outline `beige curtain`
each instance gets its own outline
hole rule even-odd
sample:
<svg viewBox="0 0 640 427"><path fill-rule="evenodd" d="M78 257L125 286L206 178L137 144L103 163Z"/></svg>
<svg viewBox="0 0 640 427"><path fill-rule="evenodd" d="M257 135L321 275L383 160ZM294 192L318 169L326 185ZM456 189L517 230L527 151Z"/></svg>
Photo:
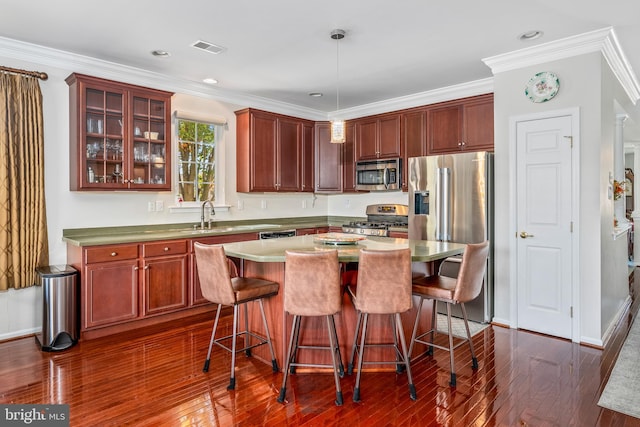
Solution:
<svg viewBox="0 0 640 427"><path fill-rule="evenodd" d="M12 288L18 289L31 286L37 283L36 267L48 265L48 246L44 186L44 147L42 101L38 78L0 72L0 291Z"/></svg>

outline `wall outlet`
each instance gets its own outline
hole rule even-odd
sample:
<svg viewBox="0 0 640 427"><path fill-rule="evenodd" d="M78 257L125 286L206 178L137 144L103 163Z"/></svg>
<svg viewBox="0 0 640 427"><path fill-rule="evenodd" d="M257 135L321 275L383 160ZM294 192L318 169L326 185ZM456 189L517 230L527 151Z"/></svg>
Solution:
<svg viewBox="0 0 640 427"><path fill-rule="evenodd" d="M263 209L267 209L267 201L265 200L261 200L261 208Z"/></svg>
<svg viewBox="0 0 640 427"><path fill-rule="evenodd" d="M152 202L148 202L148 212L155 212L155 206L156 208L155 202L151 201Z"/></svg>
<svg viewBox="0 0 640 427"><path fill-rule="evenodd" d="M159 212L164 210L164 202L161 200L156 200L155 203L155 209L158 213Z"/></svg>
<svg viewBox="0 0 640 427"><path fill-rule="evenodd" d="M306 200L302 200L302 208L305 209L307 208L307 202Z"/></svg>
<svg viewBox="0 0 640 427"><path fill-rule="evenodd" d="M350 199L347 199L345 202L345 208L350 208Z"/></svg>
<svg viewBox="0 0 640 427"><path fill-rule="evenodd" d="M244 208L244 201L242 200L237 200L237 209L239 210L243 210Z"/></svg>

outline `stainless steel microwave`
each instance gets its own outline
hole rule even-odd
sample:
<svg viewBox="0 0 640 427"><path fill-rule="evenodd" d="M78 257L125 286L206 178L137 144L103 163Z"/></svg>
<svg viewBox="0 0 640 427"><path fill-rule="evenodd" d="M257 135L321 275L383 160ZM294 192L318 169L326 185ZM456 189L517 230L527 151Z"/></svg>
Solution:
<svg viewBox="0 0 640 427"><path fill-rule="evenodd" d="M377 191L388 191L401 189L401 158L386 159L362 161L356 162L356 190Z"/></svg>

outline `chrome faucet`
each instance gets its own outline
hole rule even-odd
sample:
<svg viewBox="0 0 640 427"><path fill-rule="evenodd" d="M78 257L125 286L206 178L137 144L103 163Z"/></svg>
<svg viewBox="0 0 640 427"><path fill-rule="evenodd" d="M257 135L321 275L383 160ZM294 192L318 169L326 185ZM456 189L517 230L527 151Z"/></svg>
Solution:
<svg viewBox="0 0 640 427"><path fill-rule="evenodd" d="M205 208L208 203L210 207L211 208L208 220L208 228L211 229L211 224L212 218L215 214L215 210L213 204L211 200L207 200L202 203L201 210L201 229L204 229L205 215Z"/></svg>

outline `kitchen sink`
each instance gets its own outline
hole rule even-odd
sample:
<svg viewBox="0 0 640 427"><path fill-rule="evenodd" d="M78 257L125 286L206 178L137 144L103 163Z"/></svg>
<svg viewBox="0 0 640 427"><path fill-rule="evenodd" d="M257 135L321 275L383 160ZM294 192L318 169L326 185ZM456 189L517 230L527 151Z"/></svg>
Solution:
<svg viewBox="0 0 640 427"><path fill-rule="evenodd" d="M201 228L193 229L184 229L179 231L180 233L187 234L201 234L221 232L248 231L246 230L261 230L266 229L279 228L281 225L271 224L254 224L250 225L223 226L214 226L210 228L200 229Z"/></svg>

